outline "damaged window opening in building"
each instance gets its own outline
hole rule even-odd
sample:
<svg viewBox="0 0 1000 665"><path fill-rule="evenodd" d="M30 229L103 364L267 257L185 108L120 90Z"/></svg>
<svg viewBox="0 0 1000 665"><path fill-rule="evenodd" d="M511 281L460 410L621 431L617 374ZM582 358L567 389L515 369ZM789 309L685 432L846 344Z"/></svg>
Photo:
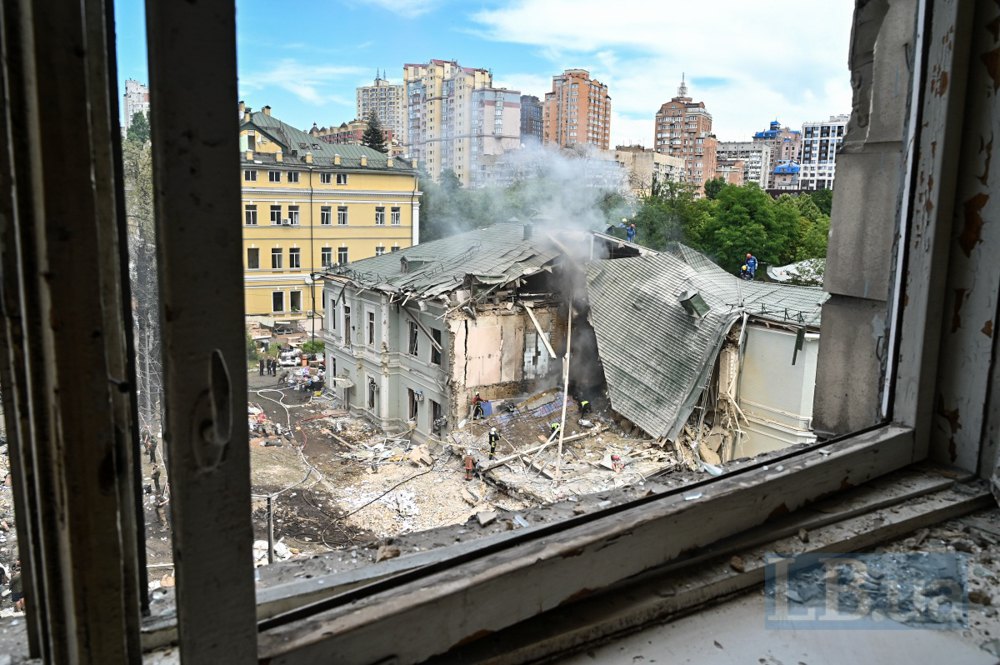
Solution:
<svg viewBox="0 0 1000 665"><path fill-rule="evenodd" d="M989 159L997 117L993 63L1000 9L984 1L858 2L849 56L854 98L839 162L823 286L784 283L788 270L744 280L689 244L634 238L616 220L579 214L579 189L551 205L420 243L414 204L396 206L419 198L423 176L408 156L335 146L277 119L278 111L205 112L236 105L235 8L201 3L148 3L151 139L120 138L109 2L67 7L17 0L0 8L3 110L0 221L1 382L12 507L27 613L0 617L1 650L53 662L329 662L519 662L558 659L655 622L679 617L732 594L760 595L766 552L821 552L874 547L991 504L1000 414L993 389L996 264ZM271 211L271 228L272 272L252 274L245 203L251 186ZM338 228L361 192L356 221L363 243L338 238L337 265L309 237L338 205ZM401 178L408 186L374 197L391 205L390 225L368 191L373 173ZM338 202L312 200L316 168L336 173ZM986 536L961 536L969 554L989 550ZM437 145L459 179L471 169Z"/></svg>

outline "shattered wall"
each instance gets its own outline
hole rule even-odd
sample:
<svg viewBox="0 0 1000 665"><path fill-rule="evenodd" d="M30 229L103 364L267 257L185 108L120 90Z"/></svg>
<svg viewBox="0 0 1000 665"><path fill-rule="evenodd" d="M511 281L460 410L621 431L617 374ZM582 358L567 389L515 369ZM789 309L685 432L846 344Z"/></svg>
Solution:
<svg viewBox="0 0 1000 665"><path fill-rule="evenodd" d="M739 379L738 403L747 420L742 427L746 435L739 437L736 449L736 457L750 456L800 443L810 443L817 439L811 431L812 410L820 336L809 332L804 335L802 348L796 352L796 332L776 327L750 324L747 328L742 368Z"/></svg>
<svg viewBox="0 0 1000 665"><path fill-rule="evenodd" d="M475 319L460 312L447 317L450 343L450 393L454 406L454 417L457 421L468 417L472 397L477 390L485 400L501 399L554 386L559 376L561 364L557 359L551 359L530 318L521 307L499 305L477 309ZM557 356L561 356L565 347L565 322L557 306L535 306L533 312Z"/></svg>

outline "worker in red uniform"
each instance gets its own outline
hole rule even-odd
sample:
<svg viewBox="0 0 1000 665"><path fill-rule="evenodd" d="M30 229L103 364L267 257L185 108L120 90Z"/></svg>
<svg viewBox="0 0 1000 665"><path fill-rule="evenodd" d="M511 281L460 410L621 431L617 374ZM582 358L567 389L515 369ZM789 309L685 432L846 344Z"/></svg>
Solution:
<svg viewBox="0 0 1000 665"><path fill-rule="evenodd" d="M465 471L465 480L470 482L473 478L473 473L475 462L471 452L467 450L463 460Z"/></svg>
<svg viewBox="0 0 1000 665"><path fill-rule="evenodd" d="M479 392L477 391L474 396L472 402L473 410L473 414L472 416L473 420L481 418L484 418L484 410L482 405L483 401L481 397Z"/></svg>

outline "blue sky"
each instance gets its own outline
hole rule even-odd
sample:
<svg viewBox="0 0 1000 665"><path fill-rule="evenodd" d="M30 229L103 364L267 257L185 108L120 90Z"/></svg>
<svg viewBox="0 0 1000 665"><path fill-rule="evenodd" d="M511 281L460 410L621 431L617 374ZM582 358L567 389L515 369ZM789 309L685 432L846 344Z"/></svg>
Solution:
<svg viewBox="0 0 1000 665"><path fill-rule="evenodd" d="M612 144L637 143L652 146L653 118L660 105L674 96L683 71L693 99L704 101L713 116L715 133L723 140L745 140L775 117L793 127L850 110L851 94L847 62L853 0L697 0L392 0L237 0L237 42L240 98L256 109L269 103L275 116L300 128L338 124L355 117L355 87L370 84L379 70L392 82L401 84L403 64L439 58L492 70L495 85L542 97L551 87L551 77L568 68L584 68L608 86L612 101ZM120 81L130 78L148 82L144 45L143 0L119 0L116 4Z"/></svg>

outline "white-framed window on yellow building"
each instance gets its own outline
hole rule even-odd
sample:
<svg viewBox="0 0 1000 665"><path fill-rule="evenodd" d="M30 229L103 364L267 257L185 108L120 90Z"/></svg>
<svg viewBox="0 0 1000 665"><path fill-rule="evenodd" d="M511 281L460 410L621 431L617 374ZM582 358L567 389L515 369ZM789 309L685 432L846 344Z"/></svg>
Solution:
<svg viewBox="0 0 1000 665"><path fill-rule="evenodd" d="M257 206L253 204L246 204L245 207L245 225L250 226L256 226L258 222L257 219Z"/></svg>
<svg viewBox="0 0 1000 665"><path fill-rule="evenodd" d="M390 221L391 225L395 226L399 226L401 222L401 208L397 206L393 206L390 210Z"/></svg>
<svg viewBox="0 0 1000 665"><path fill-rule="evenodd" d="M287 181L290 183L299 183L299 172L293 172L287 172Z"/></svg>
<svg viewBox="0 0 1000 665"><path fill-rule="evenodd" d="M337 253L337 262L340 266L348 263L348 247L339 247Z"/></svg>
<svg viewBox="0 0 1000 665"><path fill-rule="evenodd" d="M259 248L247 248L247 270L258 270L260 267L260 263Z"/></svg>
<svg viewBox="0 0 1000 665"><path fill-rule="evenodd" d="M328 247L323 247L325 248L321 248L321 266L324 268L328 268L332 265L333 261L332 254L332 248Z"/></svg>
<svg viewBox="0 0 1000 665"><path fill-rule="evenodd" d="M288 208L289 220L292 225L299 225L299 205L290 205Z"/></svg>
<svg viewBox="0 0 1000 665"><path fill-rule="evenodd" d="M301 248L291 248L288 250L289 256L289 269L296 270L301 268Z"/></svg>
<svg viewBox="0 0 1000 665"><path fill-rule="evenodd" d="M281 221L281 205L270 205L270 221L271 225L280 225Z"/></svg>
<svg viewBox="0 0 1000 665"><path fill-rule="evenodd" d="M280 171L269 171L268 176L269 182L276 183L281 181L281 175Z"/></svg>
<svg viewBox="0 0 1000 665"><path fill-rule="evenodd" d="M272 312L277 313L284 312L284 293L280 291L272 292Z"/></svg>
<svg viewBox="0 0 1000 665"><path fill-rule="evenodd" d="M283 265L283 257L281 248L272 248L271 253L271 266L272 270L281 270Z"/></svg>
<svg viewBox="0 0 1000 665"><path fill-rule="evenodd" d="M337 211L337 225L348 225L348 210L347 206L338 206Z"/></svg>
<svg viewBox="0 0 1000 665"><path fill-rule="evenodd" d="M321 225L332 225L332 206L321 206L321 212L320 221Z"/></svg>
<svg viewBox="0 0 1000 665"><path fill-rule="evenodd" d="M332 174L328 172L323 172L325 173L320 173L320 184L331 184L332 180Z"/></svg>
<svg viewBox="0 0 1000 665"><path fill-rule="evenodd" d="M257 179L257 171L254 169L244 169L244 181L249 182L255 182Z"/></svg>
<svg viewBox="0 0 1000 665"><path fill-rule="evenodd" d="M375 225L385 225L385 206L377 206L375 209Z"/></svg>
<svg viewBox="0 0 1000 665"><path fill-rule="evenodd" d="M336 176L336 185L348 185L348 174L344 173L337 173Z"/></svg>
<svg viewBox="0 0 1000 665"><path fill-rule="evenodd" d="M302 312L302 291L291 291L289 294L289 307L291 312Z"/></svg>

